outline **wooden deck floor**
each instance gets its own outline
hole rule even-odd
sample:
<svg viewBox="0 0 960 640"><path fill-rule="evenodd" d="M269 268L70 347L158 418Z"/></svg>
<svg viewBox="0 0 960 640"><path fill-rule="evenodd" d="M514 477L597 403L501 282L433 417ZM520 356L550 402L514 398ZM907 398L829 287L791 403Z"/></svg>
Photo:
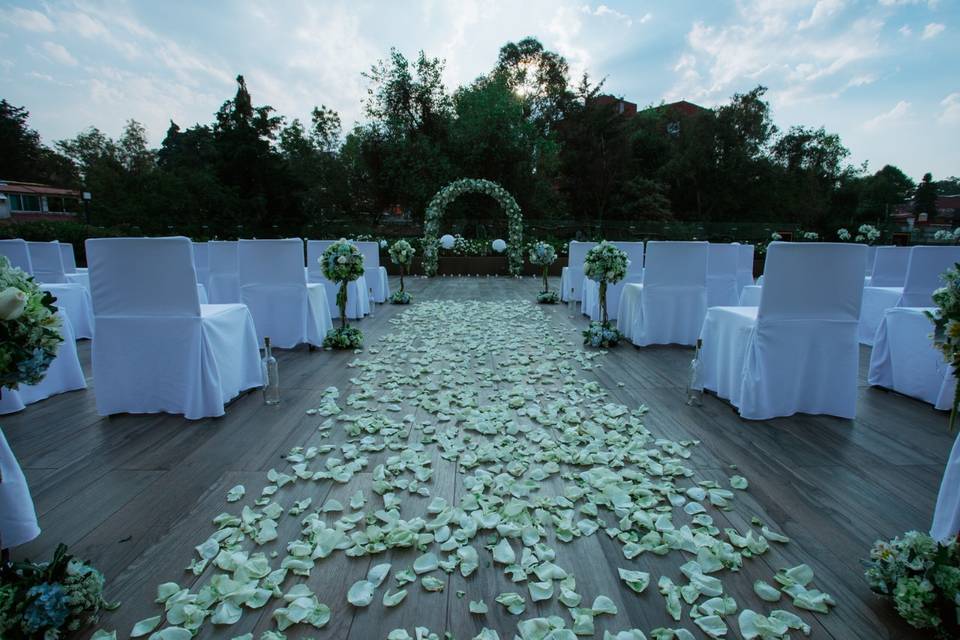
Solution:
<svg viewBox="0 0 960 640"><path fill-rule="evenodd" d="M743 531L755 515L792 538L747 566L734 595L741 609L771 610L749 590L754 578L770 579L777 569L805 562L815 568L817 586L835 597L838 606L828 615L802 614L813 626L813 637L839 640L926 637L901 624L888 606L871 595L862 578L861 562L874 539L929 527L939 481L952 442L945 415L920 402L865 385L869 350L863 350L857 420L853 421L805 415L765 422L742 422L728 404L707 395L701 408L685 405L685 385L692 350L679 347L634 348L626 344L608 353L601 368L582 374L595 377L619 403L649 406L646 425L656 436L701 440L690 462L698 477L725 480L733 464L751 483L724 518ZM93 388L52 398L2 420L4 431L30 482L44 534L38 540L16 551L15 557L45 558L60 541L101 568L108 578L108 596L124 604L101 623L125 639L134 622L159 613L153 602L156 585L165 581L187 582L183 569L194 557L193 547L212 534L211 518L227 509L223 498L230 487L242 483L253 496L266 484L266 470L285 464L281 457L292 447L309 442L317 422L304 414L331 384L347 396L355 370L345 367L355 354L298 349L279 353L283 401L279 407L265 407L258 392L236 399L223 418L193 422L169 415L100 417L95 412ZM366 574L370 559L352 559L340 554L315 568L309 584L334 612L325 630L290 628L287 637L381 639L392 628L420 625L468 639L486 625L511 638L517 621L492 600L508 584L499 571L484 570L467 581L455 573L443 595L427 594L414 587L402 606L385 610L376 599L368 609L356 610L345 602L346 588ZM597 619L597 638L606 630L674 626L654 585L660 572L675 571L676 556L646 561L653 585L636 597L617 578L616 567L624 564L618 545L600 534L578 540L574 563L582 593L605 593L623 605L618 616ZM447 298L490 300L534 296L538 281L501 278L438 278L407 283L416 299ZM201 637L227 638L271 628L271 604L228 628L205 625ZM370 344L393 327L387 320L404 309L380 304L374 317L359 322ZM587 322L560 305L546 308L551 320L573 332ZM323 492L344 502L370 478L369 471ZM465 600L483 597L491 607L484 622L466 613ZM284 519L280 542L297 530L295 518ZM456 491L456 470L436 492ZM526 617L560 612L547 606L528 609ZM89 376L89 343L83 342L80 353ZM682 626L705 638L684 613ZM740 638L734 620L728 637ZM457 590L468 592L458 603Z"/></svg>

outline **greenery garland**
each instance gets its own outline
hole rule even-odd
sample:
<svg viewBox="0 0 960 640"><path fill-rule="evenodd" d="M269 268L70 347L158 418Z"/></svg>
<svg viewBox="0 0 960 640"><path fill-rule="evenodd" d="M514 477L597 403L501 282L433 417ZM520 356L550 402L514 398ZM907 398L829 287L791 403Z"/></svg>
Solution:
<svg viewBox="0 0 960 640"><path fill-rule="evenodd" d="M480 193L488 195L496 199L506 213L508 221L508 233L507 250L510 274L517 275L521 274L523 263L523 252L522 239L523 231L521 210L512 195L500 185L489 180L464 178L453 182L436 193L427 206L425 218L425 232L422 240L423 256L423 267L426 274L432 276L436 274L438 268L439 236L439 221L447 206L463 193Z"/></svg>

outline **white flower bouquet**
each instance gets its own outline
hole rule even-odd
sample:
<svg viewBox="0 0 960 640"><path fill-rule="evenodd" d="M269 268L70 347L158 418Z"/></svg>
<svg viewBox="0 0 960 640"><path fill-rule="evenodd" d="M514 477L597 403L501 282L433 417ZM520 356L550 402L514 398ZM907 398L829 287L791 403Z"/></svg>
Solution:
<svg viewBox="0 0 960 640"><path fill-rule="evenodd" d="M389 254L392 262L400 267L400 290L392 294L390 299L392 304L409 304L411 300L411 296L405 291L404 284L404 273L405 269L409 268L416 252L412 245L406 240L401 239L395 242L389 249Z"/></svg>
<svg viewBox="0 0 960 640"><path fill-rule="evenodd" d="M881 595L892 598L898 614L913 627L920 629L930 629L936 638L958 638L960 631L960 547L955 539L944 545L938 543L925 533L911 531L890 541L877 541L872 548L865 575L871 590Z"/></svg>
<svg viewBox="0 0 960 640"><path fill-rule="evenodd" d="M940 276L944 282L944 286L937 289L932 295L932 299L937 308L932 312L926 312L933 322L935 329L933 336L935 347L942 352L946 361L951 367L955 378L960 379L960 263ZM951 431L954 426L960 401L960 382L958 382L949 422Z"/></svg>
<svg viewBox="0 0 960 640"><path fill-rule="evenodd" d="M607 347L616 345L622 335L609 325L606 303L606 293L608 284L615 284L625 277L630 262L626 253L607 241L602 241L587 252L584 264L584 272L586 276L599 284L600 321L592 323L588 329L583 332L584 344Z"/></svg>
<svg viewBox="0 0 960 640"><path fill-rule="evenodd" d="M346 313L347 289L349 283L356 280L363 275L364 271L362 254L356 246L345 239L341 239L328 246L318 261L322 268L324 274L329 280L340 283L336 301L340 312L341 326L330 330L324 340L324 347L343 349L356 348L362 345L362 333L359 329L348 327Z"/></svg>
<svg viewBox="0 0 960 640"><path fill-rule="evenodd" d="M549 266L555 262L557 257L555 248L551 245L542 241L538 241L530 247L529 258L531 264L542 266L543 289L538 295L538 302L546 304L554 304L559 301L559 297L556 292L550 291L548 277Z"/></svg>
<svg viewBox="0 0 960 640"><path fill-rule="evenodd" d="M869 224L862 224L858 229L858 234L855 239L858 242L865 242L868 244L872 244L881 238L881 231L874 226Z"/></svg>
<svg viewBox="0 0 960 640"><path fill-rule="evenodd" d="M837 235L840 241L847 242L851 239L851 235L849 231L845 228L841 228L837 230Z"/></svg>
<svg viewBox="0 0 960 640"><path fill-rule="evenodd" d="M55 298L48 292L42 291L34 280L20 269L11 266L7 258L0 255L0 387L17 388L19 384L35 384L41 381L54 358L63 339L60 332L62 320L56 315Z"/></svg>

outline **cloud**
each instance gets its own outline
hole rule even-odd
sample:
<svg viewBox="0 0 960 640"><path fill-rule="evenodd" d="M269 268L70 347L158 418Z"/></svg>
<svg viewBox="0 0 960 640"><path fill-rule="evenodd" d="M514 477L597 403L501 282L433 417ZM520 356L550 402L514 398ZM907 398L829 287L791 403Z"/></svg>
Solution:
<svg viewBox="0 0 960 640"><path fill-rule="evenodd" d="M911 27L905 24L899 28L898 32L905 37L909 37L913 34Z"/></svg>
<svg viewBox="0 0 960 640"><path fill-rule="evenodd" d="M619 21L623 22L628 26L632 26L633 21L631 17L625 14L611 8L604 4L600 4L593 10L589 4L586 4L581 7L581 12L590 15L598 17L611 17ZM648 19L649 14L645 14L644 19ZM642 19L641 22L646 21Z"/></svg>
<svg viewBox="0 0 960 640"><path fill-rule="evenodd" d="M49 41L45 41L42 45L42 49L51 60L60 64L71 66L76 66L78 63L71 53L62 45Z"/></svg>
<svg viewBox="0 0 960 640"><path fill-rule="evenodd" d="M64 11L57 15L58 22L63 30L73 32L78 34L85 38L98 38L109 37L110 33L103 23L87 14L81 11Z"/></svg>
<svg viewBox="0 0 960 640"><path fill-rule="evenodd" d="M910 111L912 106L910 102L901 100L891 109L868 120L863 124L863 128L867 130L875 130L883 126L888 126L903 121Z"/></svg>
<svg viewBox="0 0 960 640"><path fill-rule="evenodd" d="M653 18L653 14L649 12L647 12L640 18L638 22L641 24L645 24L652 20Z"/></svg>
<svg viewBox="0 0 960 640"><path fill-rule="evenodd" d="M882 19L869 15L839 24L825 24L826 18L841 9L841 3L821 0L811 11L809 1L780 2L773 0L743 0L738 6L738 12L719 24L696 21L687 33L687 49L679 55L693 54L697 62L693 66L685 65L683 73L666 93L666 100L673 100L683 97L713 104L726 99L731 93L761 84L771 87L771 98L782 104L794 103L836 95L849 85L851 79L869 73L864 67L883 53L881 35L884 24Z"/></svg>
<svg viewBox="0 0 960 640"><path fill-rule="evenodd" d="M938 119L940 123L949 125L956 124L960 124L960 92L955 92L950 94L939 103L944 108Z"/></svg>
<svg viewBox="0 0 960 640"><path fill-rule="evenodd" d="M924 28L921 38L925 40L928 39L934 38L945 30L945 25L941 23L928 23Z"/></svg>
<svg viewBox="0 0 960 640"><path fill-rule="evenodd" d="M35 32L54 32L55 28L50 19L44 14L38 11L21 8L17 7L8 12L5 11L4 21L8 22L20 28Z"/></svg>
<svg viewBox="0 0 960 640"><path fill-rule="evenodd" d="M809 18L800 22L798 26L801 29L806 29L820 24L826 21L840 10L842 9L845 3L844 0L818 0L811 11Z"/></svg>

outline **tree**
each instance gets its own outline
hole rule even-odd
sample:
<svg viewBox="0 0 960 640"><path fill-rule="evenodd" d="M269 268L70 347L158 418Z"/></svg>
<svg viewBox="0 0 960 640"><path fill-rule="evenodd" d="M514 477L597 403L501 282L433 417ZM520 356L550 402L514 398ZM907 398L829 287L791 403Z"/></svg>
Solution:
<svg viewBox="0 0 960 640"><path fill-rule="evenodd" d="M936 186L933 182L931 173L924 174L920 183L916 188L914 199L914 212L918 214L922 213L926 213L932 217L937 213L936 202L938 191Z"/></svg>
<svg viewBox="0 0 960 640"><path fill-rule="evenodd" d="M872 175L861 178L858 203L856 208L857 222L866 222L873 223L886 219L887 215L897 206L908 200L913 194L916 187L914 182L896 166L887 165Z"/></svg>
<svg viewBox="0 0 960 640"><path fill-rule="evenodd" d="M46 183L64 187L77 186L79 178L76 168L68 158L44 146L38 133L28 126L29 113L25 108L12 105L4 99L0 101L0 179Z"/></svg>
<svg viewBox="0 0 960 640"><path fill-rule="evenodd" d="M502 75L506 78L509 88L524 99L528 115L543 133L547 133L559 122L563 119L571 97L568 87L568 65L565 59L559 54L546 50L536 38L528 37L516 43L509 42L500 49L497 63L494 73Z"/></svg>

